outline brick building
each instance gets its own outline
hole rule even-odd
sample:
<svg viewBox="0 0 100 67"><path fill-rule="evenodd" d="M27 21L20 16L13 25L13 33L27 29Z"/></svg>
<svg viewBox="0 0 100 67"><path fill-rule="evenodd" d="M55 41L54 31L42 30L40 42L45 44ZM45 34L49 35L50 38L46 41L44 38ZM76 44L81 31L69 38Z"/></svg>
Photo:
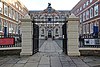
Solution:
<svg viewBox="0 0 100 67"><path fill-rule="evenodd" d="M23 18L28 12L28 9L18 0L1 0L0 3L0 34L4 34L4 29L6 26L7 32L5 33L10 34L19 34L20 32L20 25L21 23L19 19Z"/></svg>
<svg viewBox="0 0 100 67"><path fill-rule="evenodd" d="M55 10L53 7L49 6L45 9L43 10L36 10L38 11L35 10L29 11L29 13L32 19L34 18L34 20L39 27L39 38L42 39L48 38L52 38L56 39L61 38L63 37L62 28L64 24L64 22L67 20L64 18L68 18L70 14L70 11L66 10Z"/></svg>
<svg viewBox="0 0 100 67"><path fill-rule="evenodd" d="M100 31L100 0L80 0L73 8L71 11L71 13L73 13L78 17L80 18L80 26L79 24L80 28L80 34L88 34L99 33Z"/></svg>

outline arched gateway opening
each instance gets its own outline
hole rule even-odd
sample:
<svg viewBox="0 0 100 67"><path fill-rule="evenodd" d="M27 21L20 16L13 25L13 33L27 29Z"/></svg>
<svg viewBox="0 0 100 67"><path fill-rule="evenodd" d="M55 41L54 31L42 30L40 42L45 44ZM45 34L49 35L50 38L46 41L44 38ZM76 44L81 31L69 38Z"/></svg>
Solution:
<svg viewBox="0 0 100 67"><path fill-rule="evenodd" d="M33 26L33 54L37 52L38 52L40 47L38 46L41 46L41 39L43 42L43 40L45 41L49 39L51 39L51 40L56 42L57 43L59 47L62 47L60 48L64 51L63 52L67 54L67 20L66 20L69 16L70 15L70 11L66 11L56 10L52 8L50 3L49 3L47 8L45 10L41 11L42 10L34 11L30 11L29 14L32 20Z"/></svg>

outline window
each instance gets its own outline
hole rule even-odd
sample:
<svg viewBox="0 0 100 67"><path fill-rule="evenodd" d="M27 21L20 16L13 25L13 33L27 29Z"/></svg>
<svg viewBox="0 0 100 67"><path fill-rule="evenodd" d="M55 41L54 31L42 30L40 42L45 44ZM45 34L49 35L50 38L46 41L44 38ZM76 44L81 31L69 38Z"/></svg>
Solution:
<svg viewBox="0 0 100 67"><path fill-rule="evenodd" d="M85 21L85 19L86 13L84 11L83 16L83 21Z"/></svg>
<svg viewBox="0 0 100 67"><path fill-rule="evenodd" d="M20 10L23 12L23 9Z"/></svg>
<svg viewBox="0 0 100 67"><path fill-rule="evenodd" d="M19 13L18 15L19 19L21 19L21 15Z"/></svg>
<svg viewBox="0 0 100 67"><path fill-rule="evenodd" d="M79 11L79 9L77 9L77 14Z"/></svg>
<svg viewBox="0 0 100 67"><path fill-rule="evenodd" d="M89 34L89 24L86 24L86 33Z"/></svg>
<svg viewBox="0 0 100 67"><path fill-rule="evenodd" d="M18 21L18 13L16 11L16 21Z"/></svg>
<svg viewBox="0 0 100 67"><path fill-rule="evenodd" d="M86 20L90 19L89 18L89 10L87 10L86 13Z"/></svg>
<svg viewBox="0 0 100 67"><path fill-rule="evenodd" d="M94 0L90 0L90 4L92 1Z"/></svg>
<svg viewBox="0 0 100 67"><path fill-rule="evenodd" d="M2 9L3 5L2 7L2 2L0 2L0 13L2 13Z"/></svg>
<svg viewBox="0 0 100 67"><path fill-rule="evenodd" d="M9 6L9 17L12 18L12 10Z"/></svg>
<svg viewBox="0 0 100 67"><path fill-rule="evenodd" d="M93 18L93 8L94 7L90 8L90 18Z"/></svg>
<svg viewBox="0 0 100 67"><path fill-rule="evenodd" d="M88 0L86 3L86 6L88 6L89 2Z"/></svg>
<svg viewBox="0 0 100 67"><path fill-rule="evenodd" d="M83 29L83 34L85 34L85 25L83 25L82 31Z"/></svg>
<svg viewBox="0 0 100 67"><path fill-rule="evenodd" d="M2 22L0 17L0 31L2 31Z"/></svg>
<svg viewBox="0 0 100 67"><path fill-rule="evenodd" d="M12 25L13 33L15 33L15 25L14 24Z"/></svg>
<svg viewBox="0 0 100 67"><path fill-rule="evenodd" d="M41 30L42 34L44 34L44 29Z"/></svg>
<svg viewBox="0 0 100 67"><path fill-rule="evenodd" d="M4 22L4 27L7 27L8 25L6 19Z"/></svg>
<svg viewBox="0 0 100 67"><path fill-rule="evenodd" d="M80 7L80 12L82 9L82 7Z"/></svg>
<svg viewBox="0 0 100 67"><path fill-rule="evenodd" d="M18 4L16 4L17 9L18 8Z"/></svg>
<svg viewBox="0 0 100 67"><path fill-rule="evenodd" d="M48 22L50 23L51 22L51 18L48 18Z"/></svg>
<svg viewBox="0 0 100 67"><path fill-rule="evenodd" d="M12 33L13 31L12 24L10 22L9 27L9 33Z"/></svg>
<svg viewBox="0 0 100 67"><path fill-rule="evenodd" d="M93 23L90 23L90 33L93 33Z"/></svg>
<svg viewBox="0 0 100 67"><path fill-rule="evenodd" d="M18 34L18 25L16 25L16 34Z"/></svg>
<svg viewBox="0 0 100 67"><path fill-rule="evenodd" d="M80 22L81 24L83 20L82 19L82 13L80 16Z"/></svg>
<svg viewBox="0 0 100 67"><path fill-rule="evenodd" d="M13 9L12 14L14 20L15 18L15 11Z"/></svg>
<svg viewBox="0 0 100 67"><path fill-rule="evenodd" d="M86 4L84 4L83 7L84 9L86 6Z"/></svg>
<svg viewBox="0 0 100 67"><path fill-rule="evenodd" d="M55 33L58 34L58 29L56 29Z"/></svg>
<svg viewBox="0 0 100 67"><path fill-rule="evenodd" d="M94 8L94 16L97 16L98 14L98 5L95 5Z"/></svg>
<svg viewBox="0 0 100 67"><path fill-rule="evenodd" d="M9 29L8 26L8 21L4 20L4 27L7 27L7 34Z"/></svg>
<svg viewBox="0 0 100 67"><path fill-rule="evenodd" d="M19 7L20 12L21 11L21 7Z"/></svg>
<svg viewBox="0 0 100 67"><path fill-rule="evenodd" d="M8 16L8 6L6 5L4 5L4 15Z"/></svg>
<svg viewBox="0 0 100 67"><path fill-rule="evenodd" d="M15 7L15 2L13 0L13 4Z"/></svg>

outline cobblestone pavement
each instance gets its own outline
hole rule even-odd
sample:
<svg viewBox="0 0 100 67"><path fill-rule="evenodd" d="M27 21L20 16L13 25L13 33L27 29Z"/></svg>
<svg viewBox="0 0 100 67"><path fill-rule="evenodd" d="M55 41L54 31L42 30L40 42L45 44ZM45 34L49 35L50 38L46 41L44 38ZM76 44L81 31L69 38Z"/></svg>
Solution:
<svg viewBox="0 0 100 67"><path fill-rule="evenodd" d="M40 50L41 51L36 54L32 56L6 56L0 57L0 67L100 67L99 64L100 66L100 57L89 56L83 57L85 56L77 57L70 57L64 54L63 54L61 49L57 44L56 42L51 40L52 39L47 39L49 40L45 41L43 45L41 46Z"/></svg>

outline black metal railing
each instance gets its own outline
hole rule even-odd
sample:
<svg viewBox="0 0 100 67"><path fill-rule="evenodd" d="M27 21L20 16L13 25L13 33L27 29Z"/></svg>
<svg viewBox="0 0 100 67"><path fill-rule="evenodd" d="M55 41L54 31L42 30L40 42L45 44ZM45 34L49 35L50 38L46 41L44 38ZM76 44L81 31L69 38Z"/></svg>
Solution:
<svg viewBox="0 0 100 67"><path fill-rule="evenodd" d="M22 36L21 35L6 35L5 37L4 35L0 35L0 41L2 41L2 42L0 42L0 48L21 47L22 38L21 38ZM8 44L7 43L5 44L4 43L2 44L2 42L6 41L11 39L13 41L13 44L10 44L11 42L8 41L9 42ZM13 40L12 39L13 39ZM4 41L3 40L4 40Z"/></svg>
<svg viewBox="0 0 100 67"><path fill-rule="evenodd" d="M86 48L100 48L100 35L98 34L82 34L84 35L79 36L79 45L80 49L81 47Z"/></svg>

